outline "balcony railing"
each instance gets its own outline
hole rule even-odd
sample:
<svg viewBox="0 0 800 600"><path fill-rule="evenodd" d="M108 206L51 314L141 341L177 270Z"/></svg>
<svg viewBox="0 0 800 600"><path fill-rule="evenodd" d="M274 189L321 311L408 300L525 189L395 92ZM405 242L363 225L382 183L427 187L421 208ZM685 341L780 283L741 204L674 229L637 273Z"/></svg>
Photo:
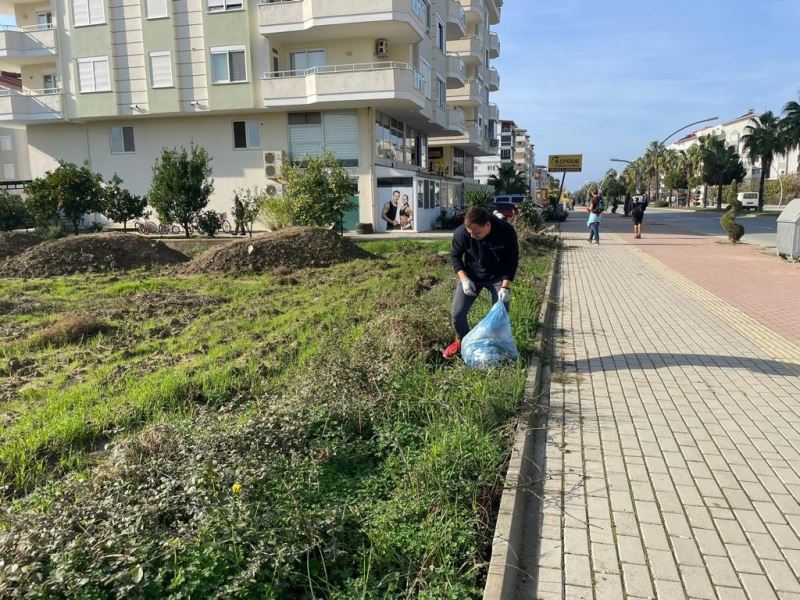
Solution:
<svg viewBox="0 0 800 600"><path fill-rule="evenodd" d="M500 77L498 71L494 68L490 68L488 71L488 79L487 84L490 91L498 91L500 87Z"/></svg>
<svg viewBox="0 0 800 600"><path fill-rule="evenodd" d="M302 70L292 70L264 73L262 86L265 106L305 105L320 102L370 100L391 98L408 99L410 94L413 98L413 102L421 108L425 107L426 78L410 64L391 61L384 62L325 65Z"/></svg>
<svg viewBox="0 0 800 600"><path fill-rule="evenodd" d="M500 56L500 42L499 35L493 32L489 34L489 41L488 46L490 58L495 59Z"/></svg>
<svg viewBox="0 0 800 600"><path fill-rule="evenodd" d="M486 11L483 0L460 0L461 5L465 10L468 22L481 22L485 21L486 15Z"/></svg>
<svg viewBox="0 0 800 600"><path fill-rule="evenodd" d="M466 34L467 26L466 13L458 0L448 0L448 13L447 36L448 41L452 41L461 38Z"/></svg>
<svg viewBox="0 0 800 600"><path fill-rule="evenodd" d="M25 90L20 91L4 89L0 89L0 120L22 122L30 122L62 119L62 89Z"/></svg>
<svg viewBox="0 0 800 600"><path fill-rule="evenodd" d="M454 107L449 110L449 126L450 130L461 132L465 131L466 124L465 111L460 107Z"/></svg>
<svg viewBox="0 0 800 600"><path fill-rule="evenodd" d="M461 57L457 54L449 52L447 54L447 80L448 88L451 89L463 86L467 79L467 70L466 65Z"/></svg>
<svg viewBox="0 0 800 600"><path fill-rule="evenodd" d="M466 63L472 65L477 65L485 62L486 45L480 36L473 35L469 35L463 37L448 44L449 53L459 54Z"/></svg>

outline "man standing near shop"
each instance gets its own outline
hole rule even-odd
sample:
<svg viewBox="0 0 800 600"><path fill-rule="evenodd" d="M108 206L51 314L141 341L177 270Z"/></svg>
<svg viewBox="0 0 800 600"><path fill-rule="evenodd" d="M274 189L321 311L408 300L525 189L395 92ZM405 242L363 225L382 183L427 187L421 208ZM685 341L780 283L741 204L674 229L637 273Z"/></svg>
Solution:
<svg viewBox="0 0 800 600"><path fill-rule="evenodd" d="M512 225L495 217L486 208L474 207L467 211L464 222L452 235L451 261L458 278L453 301L451 317L457 338L443 351L443 357L449 361L461 351L461 341L469 331L467 316L478 295L484 288L488 290L493 304L501 300L507 309L511 298L511 286L516 273L519 257L519 249L516 231Z"/></svg>

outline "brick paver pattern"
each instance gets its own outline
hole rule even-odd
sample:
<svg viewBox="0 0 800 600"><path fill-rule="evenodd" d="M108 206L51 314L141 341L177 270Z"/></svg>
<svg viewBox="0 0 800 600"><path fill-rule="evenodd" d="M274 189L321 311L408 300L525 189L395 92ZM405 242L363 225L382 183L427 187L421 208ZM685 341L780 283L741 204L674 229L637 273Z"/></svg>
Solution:
<svg viewBox="0 0 800 600"><path fill-rule="evenodd" d="M738 321L720 318L720 299L712 311L705 296L691 293L654 265L654 259L607 235L600 246L589 245L581 234L566 234L553 335L554 359L550 390L543 504L540 522L536 599L636 599L800 599L800 370L797 363L800 349L784 347L778 358Z"/></svg>

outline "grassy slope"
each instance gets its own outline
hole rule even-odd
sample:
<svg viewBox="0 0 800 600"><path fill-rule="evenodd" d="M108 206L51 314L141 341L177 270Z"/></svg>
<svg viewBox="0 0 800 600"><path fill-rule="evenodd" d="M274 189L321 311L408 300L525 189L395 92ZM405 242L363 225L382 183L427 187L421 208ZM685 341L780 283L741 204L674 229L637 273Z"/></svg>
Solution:
<svg viewBox="0 0 800 600"><path fill-rule="evenodd" d="M186 278L147 275L74 277L51 281L3 281L0 286L4 298L32 297L43 303L39 311L3 318L7 341L0 347L2 357L32 357L39 373L0 408L3 428L0 465L9 493L34 492L17 502L18 510L4 525L10 532L37 531L39 545L58 548L78 522L95 519L92 507L118 491L127 504L89 528L101 539L116 539L128 555L124 562L86 549L53 559L20 549L20 539L3 547L19 563L29 558L44 581L43 596L57 589L66 596L79 579L62 575L90 563L89 587L99 599L124 590L138 597L196 597L228 586L231 597L392 597L400 595L478 597L491 534L490 511L501 483L496 474L507 452L507 428L524 384L524 362L489 373L436 363L434 346L450 341L448 318L452 274L447 264L431 263L431 252L447 248L444 244L374 242L367 249L386 258L282 276ZM524 259L511 317L522 351L529 350L549 255ZM118 326L115 332L61 348L36 345L36 332L63 313L87 311ZM177 444L150 456L142 449L163 426ZM171 495L143 506L130 490L159 490L170 480ZM152 549L174 537L179 547L169 561ZM110 470L105 443L127 449ZM0 574L0 592L16 589L13 576ZM242 538L237 545L219 533L235 526ZM150 526L121 528L128 513ZM191 516L174 516L187 503L199 505ZM164 300L185 298L189 293L196 302L191 307ZM428 290L431 281L419 283L418 275L436 277L441 283ZM71 515L75 497L89 513ZM55 572L62 578L54 588L45 587ZM485 300L472 312L477 315L489 308ZM6 376L0 386L19 385ZM248 569L258 574L241 582ZM104 477L114 471L113 486ZM40 534L48 526L57 533Z"/></svg>

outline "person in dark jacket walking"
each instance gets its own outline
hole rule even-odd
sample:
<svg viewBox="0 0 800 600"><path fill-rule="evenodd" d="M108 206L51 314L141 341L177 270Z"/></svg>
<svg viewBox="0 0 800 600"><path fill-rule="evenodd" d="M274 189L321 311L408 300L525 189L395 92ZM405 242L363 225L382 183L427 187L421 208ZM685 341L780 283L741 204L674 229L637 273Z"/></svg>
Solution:
<svg viewBox="0 0 800 600"><path fill-rule="evenodd" d="M641 239L642 226L644 214L648 205L648 200L644 195L637 195L633 197L631 205L631 212L634 228L634 235L635 239Z"/></svg>
<svg viewBox="0 0 800 600"><path fill-rule="evenodd" d="M464 223L452 235L451 262L458 279L454 295L451 316L456 338L443 352L443 358L450 360L461 351L461 341L469 331L467 315L482 289L488 289L493 305L500 299L507 309L511 298L511 286L517 270L519 258L519 249L516 231L512 225L494 216L485 208L473 207L466 212Z"/></svg>

